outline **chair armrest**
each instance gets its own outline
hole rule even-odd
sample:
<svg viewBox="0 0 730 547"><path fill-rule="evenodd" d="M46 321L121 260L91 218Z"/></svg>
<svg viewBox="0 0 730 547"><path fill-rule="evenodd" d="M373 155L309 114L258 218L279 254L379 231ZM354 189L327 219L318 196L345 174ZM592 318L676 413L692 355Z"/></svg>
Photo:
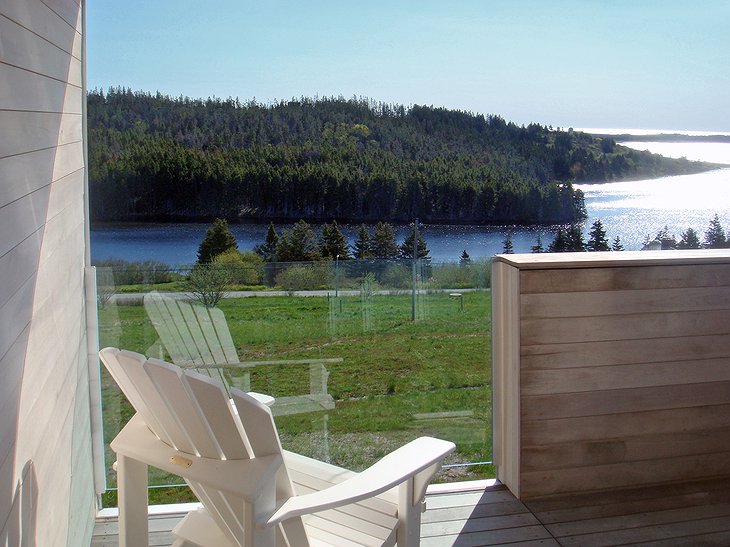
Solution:
<svg viewBox="0 0 730 547"><path fill-rule="evenodd" d="M266 484L275 484L275 477L278 470L284 463L281 455L264 456L252 459L236 459L226 460L207 458L180 452L163 442L153 434L139 415L135 414L110 444L111 448L117 453L168 472L182 476L186 480L201 483L226 493L240 496L248 500L255 499Z"/></svg>
<svg viewBox="0 0 730 547"><path fill-rule="evenodd" d="M246 362L230 363L219 363L208 365L190 365L194 368L250 368L265 365L307 365L316 364L339 363L343 362L343 358L322 358L320 359L304 359L282 360L247 361Z"/></svg>
<svg viewBox="0 0 730 547"><path fill-rule="evenodd" d="M362 472L340 483L334 485L324 490L290 498L262 525L270 526L291 518L357 502L377 495L403 483L423 471L437 469L445 457L455 449L454 443L429 437L421 437L392 452Z"/></svg>

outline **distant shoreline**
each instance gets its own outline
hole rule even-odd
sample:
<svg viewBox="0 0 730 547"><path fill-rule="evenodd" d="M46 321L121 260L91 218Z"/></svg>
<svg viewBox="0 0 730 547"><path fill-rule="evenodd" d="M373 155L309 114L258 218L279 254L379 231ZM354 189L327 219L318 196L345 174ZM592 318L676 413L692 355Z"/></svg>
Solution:
<svg viewBox="0 0 730 547"><path fill-rule="evenodd" d="M691 142L714 143L730 143L730 135L721 134L715 135L691 135L676 133L640 134L640 135L628 133L615 134L611 133L588 133L592 136L602 138L610 138L618 143L625 142L673 142L682 143Z"/></svg>

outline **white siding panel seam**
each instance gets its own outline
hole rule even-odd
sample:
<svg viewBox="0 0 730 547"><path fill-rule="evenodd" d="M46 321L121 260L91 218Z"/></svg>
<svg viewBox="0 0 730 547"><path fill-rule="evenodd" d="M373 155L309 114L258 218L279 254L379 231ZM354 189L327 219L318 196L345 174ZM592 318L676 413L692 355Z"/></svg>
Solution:
<svg viewBox="0 0 730 547"><path fill-rule="evenodd" d="M40 0L40 3L44 5L52 12L61 20L71 28L74 32L78 32L75 23L77 22L70 22L63 17L59 12L52 7L44 0Z"/></svg>
<svg viewBox="0 0 730 547"><path fill-rule="evenodd" d="M36 0L32 1L28 0L13 2L3 2L2 7L3 15L9 20L40 35L74 58L81 60L81 49L78 45L82 42L80 31L69 32L67 23L44 4Z"/></svg>
<svg viewBox="0 0 730 547"><path fill-rule="evenodd" d="M52 150L60 147L56 145L42 148L39 148L22 152L15 154L11 154L4 156L0 156L0 161L7 158L11 158L44 151ZM70 141L60 146L64 146L73 144L77 144L83 142L82 140L73 140L75 141Z"/></svg>
<svg viewBox="0 0 730 547"><path fill-rule="evenodd" d="M79 167L79 168L65 175L58 179L54 180L50 182L44 186L37 188L28 194L19 197L0 206L0 213L2 213L3 208L7 207L13 204L22 199L25 199L29 196L31 196L37 192L40 192L57 183L62 182L69 177L71 177L80 171L84 171L84 167ZM27 238L23 238L24 241Z"/></svg>
<svg viewBox="0 0 730 547"><path fill-rule="evenodd" d="M0 64L14 68L22 71L40 76L54 81L59 82L69 87L72 87L78 89L82 89L81 85L74 84L66 80L47 75L30 69L0 60Z"/></svg>
<svg viewBox="0 0 730 547"><path fill-rule="evenodd" d="M7 255L29 239L37 235L40 230L41 232L44 228L44 226L41 226L33 232L18 242L4 254L0 255L0 261Z"/></svg>
<svg viewBox="0 0 730 547"><path fill-rule="evenodd" d="M53 111L49 110L43 110L21 109L12 109L4 108L0 107L0 112L26 113L45 114L59 114L69 116L80 116L83 115L79 112Z"/></svg>
<svg viewBox="0 0 730 547"><path fill-rule="evenodd" d="M1 17L11 22L21 28L34 35L56 48L60 51L69 55L78 61L82 60L76 56L70 51L66 50L53 42L24 25L20 22L11 18L4 14L0 14L0 18Z"/></svg>

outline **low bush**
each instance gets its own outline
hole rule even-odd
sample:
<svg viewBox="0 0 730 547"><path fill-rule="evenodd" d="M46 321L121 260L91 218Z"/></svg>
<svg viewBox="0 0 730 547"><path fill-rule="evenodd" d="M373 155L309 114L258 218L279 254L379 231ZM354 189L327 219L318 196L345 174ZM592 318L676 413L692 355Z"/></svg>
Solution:
<svg viewBox="0 0 730 547"><path fill-rule="evenodd" d="M330 287L329 270L326 263L314 264L294 264L279 272L275 277L276 285L287 291L329 289Z"/></svg>
<svg viewBox="0 0 730 547"><path fill-rule="evenodd" d="M165 263L158 261L151 260L141 261L129 261L122 259L113 258L113 259L102 260L94 263L97 269L107 269L112 272L114 285L123 285L142 284L147 285L159 283L165 283L182 280L182 276Z"/></svg>
<svg viewBox="0 0 730 547"><path fill-rule="evenodd" d="M259 255L250 251L242 252L235 249L231 249L213 258L213 264L228 270L229 278L231 284L248 286L249 285L262 285L264 277L264 259Z"/></svg>

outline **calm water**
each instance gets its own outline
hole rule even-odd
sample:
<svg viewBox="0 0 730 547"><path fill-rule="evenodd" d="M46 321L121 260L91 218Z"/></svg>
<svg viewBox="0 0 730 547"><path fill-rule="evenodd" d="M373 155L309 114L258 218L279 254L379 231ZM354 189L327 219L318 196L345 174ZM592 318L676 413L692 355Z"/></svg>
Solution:
<svg viewBox="0 0 730 547"><path fill-rule="evenodd" d="M585 193L589 217L584 228L585 233L596 218L601 218L610 239L619 236L627 250L639 249L647 233L652 237L665 226L679 239L681 232L691 227L703 234L711 218L717 213L726 229L730 228L730 168L700 174L641 181L579 186ZM95 227L91 233L91 254L94 261L116 257L131 260L155 259L171 264L188 264L195 261L198 246L207 228L207 224L123 224ZM472 258L487 257L501 252L506 234L511 234L515 252L529 252L539 233L545 247L553 240L555 229L545 228L457 226L437 226L425 225L422 230L432 257L436 261L457 260L464 249ZM642 150L648 150L668 156L730 164L730 144L706 143L628 142L623 144ZM267 225L238 225L232 227L241 250L250 249L264 239ZM351 243L355 240L357 226L343 226L343 232ZM408 230L404 225L396 229L398 243L402 242ZM280 225L278 230L288 226Z"/></svg>

